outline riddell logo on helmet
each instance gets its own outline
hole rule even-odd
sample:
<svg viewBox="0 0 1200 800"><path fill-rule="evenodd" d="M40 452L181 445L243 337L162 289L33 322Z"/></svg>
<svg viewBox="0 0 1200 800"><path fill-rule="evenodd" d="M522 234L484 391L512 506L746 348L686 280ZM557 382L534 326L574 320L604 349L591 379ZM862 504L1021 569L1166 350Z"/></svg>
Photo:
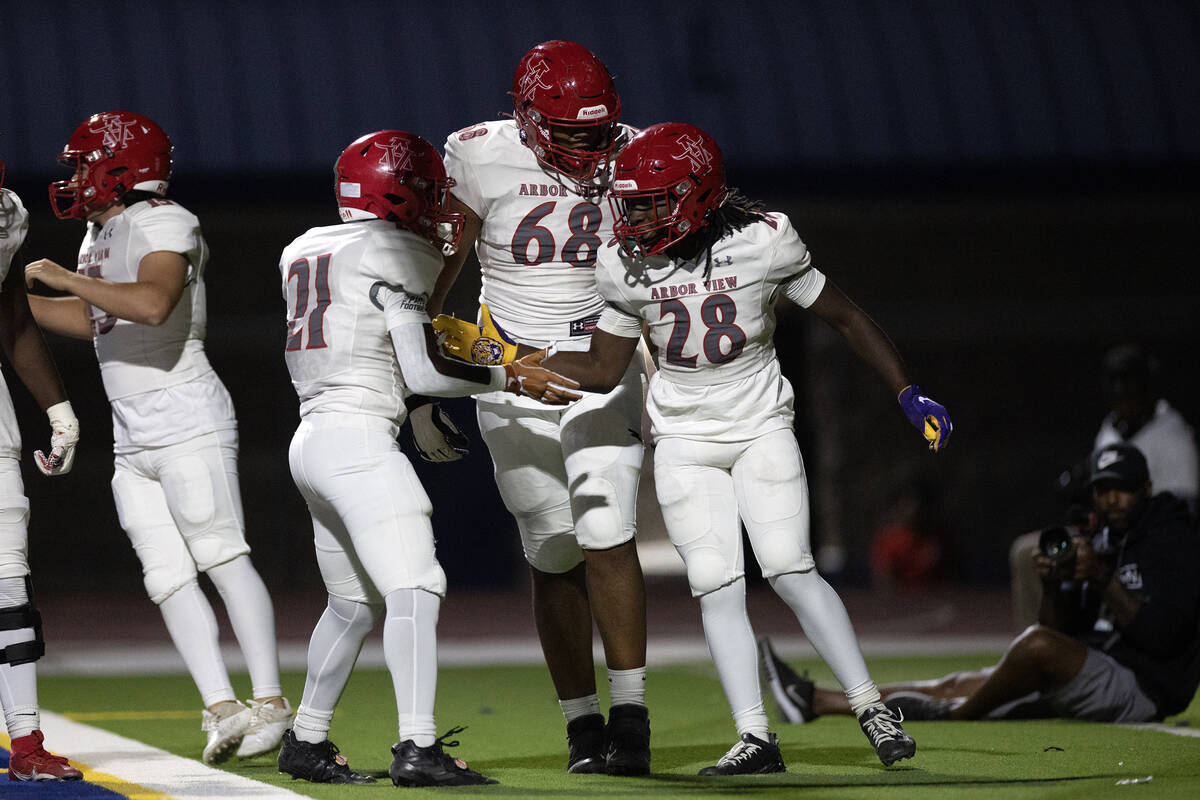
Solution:
<svg viewBox="0 0 1200 800"><path fill-rule="evenodd" d="M623 191L630 191L637 190L638 186L636 181L632 179L618 179L613 184L613 189L618 192Z"/></svg>
<svg viewBox="0 0 1200 800"><path fill-rule="evenodd" d="M383 151L379 163L391 171L400 171L407 172L412 170L412 155L407 143L399 137L394 137L386 144L376 141L373 146Z"/></svg>
<svg viewBox="0 0 1200 800"><path fill-rule="evenodd" d="M601 118L608 114L608 110L606 106L602 104L581 109L577 115L577 119L581 120Z"/></svg>
<svg viewBox="0 0 1200 800"><path fill-rule="evenodd" d="M692 171L700 175L706 172L712 160L712 154L704 148L702 140L697 137L681 136L679 141L683 148L682 153L672 156L677 160L690 160Z"/></svg>
<svg viewBox="0 0 1200 800"><path fill-rule="evenodd" d="M520 79L519 90L522 99L528 101L532 100L535 90L540 89L546 90L552 88L549 84L544 83L542 78L551 68L543 58L542 59L530 64Z"/></svg>
<svg viewBox="0 0 1200 800"><path fill-rule="evenodd" d="M123 148L127 142L134 138L134 131L130 130L137 124L136 120L124 121L116 115L102 115L100 121L100 127L89 127L89 132L103 134L102 141L105 146L114 149Z"/></svg>

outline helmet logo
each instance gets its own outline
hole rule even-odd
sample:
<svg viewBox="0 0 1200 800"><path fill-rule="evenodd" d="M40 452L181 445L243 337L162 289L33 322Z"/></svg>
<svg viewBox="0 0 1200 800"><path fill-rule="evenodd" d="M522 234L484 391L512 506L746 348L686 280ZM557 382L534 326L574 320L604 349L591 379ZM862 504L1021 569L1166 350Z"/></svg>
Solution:
<svg viewBox="0 0 1200 800"><path fill-rule="evenodd" d="M604 104L581 108L578 113L577 119L582 120L592 119L604 117L608 114L608 109Z"/></svg>
<svg viewBox="0 0 1200 800"><path fill-rule="evenodd" d="M101 115L100 128L89 127L89 132L103 134L102 141L105 146L111 149L122 149L134 136L134 131L130 130L137 124L137 120L123 121L116 115Z"/></svg>
<svg viewBox="0 0 1200 800"><path fill-rule="evenodd" d="M673 155L674 159L682 161L686 160L690 161L692 171L699 175L706 173L713 158L712 154L704 147L703 142L700 138L685 135L680 137L679 141L683 148L680 154Z"/></svg>
<svg viewBox="0 0 1200 800"><path fill-rule="evenodd" d="M520 79L519 88L521 99L531 101L537 89L549 90L552 86L543 82L543 77L551 70L549 65L543 58L538 61L529 65Z"/></svg>
<svg viewBox="0 0 1200 800"><path fill-rule="evenodd" d="M412 170L412 153L406 141L399 137L393 137L389 143L375 142L374 146L384 151L378 162L390 171L408 172Z"/></svg>

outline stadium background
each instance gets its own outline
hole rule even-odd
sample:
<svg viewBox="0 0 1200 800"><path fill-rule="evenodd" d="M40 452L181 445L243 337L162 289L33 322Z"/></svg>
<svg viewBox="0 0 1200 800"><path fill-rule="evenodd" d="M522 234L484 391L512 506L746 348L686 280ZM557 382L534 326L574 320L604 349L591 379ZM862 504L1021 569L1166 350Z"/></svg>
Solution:
<svg viewBox="0 0 1200 800"><path fill-rule="evenodd" d="M1086 451L1103 412L1099 360L1111 344L1135 338L1161 357L1163 393L1195 424L1200 423L1200 379L1194 359L1200 309L1194 243L1200 196L1200 5L1182 0L1067 2L884 0L724 3L612 2L582 10L554 2L138 2L66 3L0 0L0 131L9 185L21 193L34 216L25 255L73 263L80 226L54 220L45 202L45 183L60 176L53 158L77 123L93 112L129 107L158 120L176 144L172 196L199 214L210 244L208 353L234 397L240 419L242 489L254 560L272 589L284 593L319 588L305 509L287 474L286 447L298 415L282 358L283 313L276 262L281 247L311 225L334 223L330 170L338 151L361 133L391 126L412 130L440 146L448 132L506 111L513 66L526 48L549 37L581 40L610 65L631 125L681 119L708 129L724 148L730 183L790 214L818 264L890 332L922 387L950 409L957 429L949 450L935 457L925 452L887 392L828 331L799 313L782 317L777 342L798 397L798 432L811 474L816 542L843 548L844 568L822 567L847 587L865 585L865 547L896 485L919 474L937 487L965 586L995 587L1007 580L1006 551L1011 538L1059 513L1054 486L1059 472ZM111 423L89 344L50 338L84 429L74 473L48 482L25 461L34 575L42 597L141 591L140 571L111 507ZM476 434L472 456L454 465L418 465L434 502L440 555L454 586L504 590L525 583L515 531L492 485L490 460ZM28 452L44 444L45 422L9 374ZM474 314L474 288L465 281L450 299L459 316ZM470 401L451 401L452 414L475 433Z"/></svg>

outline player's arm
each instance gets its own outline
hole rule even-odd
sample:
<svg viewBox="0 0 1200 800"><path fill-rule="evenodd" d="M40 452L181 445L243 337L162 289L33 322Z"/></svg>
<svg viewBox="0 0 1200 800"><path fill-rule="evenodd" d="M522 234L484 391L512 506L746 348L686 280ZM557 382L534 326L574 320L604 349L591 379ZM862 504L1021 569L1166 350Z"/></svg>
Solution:
<svg viewBox="0 0 1200 800"><path fill-rule="evenodd" d="M920 388L911 382L907 376L900 355L886 333L827 277L824 286L809 308L846 339L857 355L884 379L895 395L909 421L920 430L935 452L945 446L952 430L952 424L944 407L921 393Z"/></svg>
<svg viewBox="0 0 1200 800"><path fill-rule="evenodd" d="M79 437L78 423L51 354L30 308L20 270L10 270L0 291L0 346L12 368L42 410L46 412L51 426L51 444L49 456L39 449L34 455L36 464L43 473L49 475L66 474L73 465L74 449Z"/></svg>
<svg viewBox="0 0 1200 800"><path fill-rule="evenodd" d="M482 224L481 220L475 212L451 193L447 205L450 211L457 211L463 214L463 230L459 245L455 253L445 258L443 268L439 276L427 305L428 314L433 317L441 313L446 299L461 270L463 265L472 252Z"/></svg>
<svg viewBox="0 0 1200 800"><path fill-rule="evenodd" d="M119 283L70 271L47 259L41 259L25 266L25 283L32 288L34 281L39 281L53 289L68 292L77 298L118 318L141 324L156 326L166 321L181 297L187 279L188 261L181 253L170 251L154 251L143 257L139 264L137 281L130 283Z"/></svg>
<svg viewBox="0 0 1200 800"><path fill-rule="evenodd" d="M28 305L39 326L54 333L79 339L89 340L93 339L93 330L86 303L76 297L48 297L37 295L27 295Z"/></svg>
<svg viewBox="0 0 1200 800"><path fill-rule="evenodd" d="M573 380L585 391L607 393L619 384L634 354L638 349L640 338L620 336L598 329L592 335L589 351L583 352L570 352L556 351L541 362L542 366ZM524 362L524 357L516 363Z"/></svg>

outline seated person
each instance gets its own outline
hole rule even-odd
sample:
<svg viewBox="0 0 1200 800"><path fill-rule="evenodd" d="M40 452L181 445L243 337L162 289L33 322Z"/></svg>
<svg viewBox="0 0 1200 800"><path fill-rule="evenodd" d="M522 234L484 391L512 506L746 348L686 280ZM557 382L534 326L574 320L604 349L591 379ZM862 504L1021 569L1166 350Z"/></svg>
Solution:
<svg viewBox="0 0 1200 800"><path fill-rule="evenodd" d="M903 712L905 719L977 719L1059 717L1111 722L1144 722L1176 714L1187 708L1200 684L1200 584L1193 578L1200 561L1200 542L1183 502L1169 492L1153 495L1146 458L1135 446L1117 442L1096 450L1091 456L1089 484L1099 525L1094 536L1073 535L1067 547L1048 547L1034 559L1044 589L1039 621L1016 638L996 666L951 674L939 679L880 686L885 705ZM782 715L790 722L806 722L821 715L850 713L842 693L819 688L787 667L764 637L759 643L762 665Z"/></svg>

